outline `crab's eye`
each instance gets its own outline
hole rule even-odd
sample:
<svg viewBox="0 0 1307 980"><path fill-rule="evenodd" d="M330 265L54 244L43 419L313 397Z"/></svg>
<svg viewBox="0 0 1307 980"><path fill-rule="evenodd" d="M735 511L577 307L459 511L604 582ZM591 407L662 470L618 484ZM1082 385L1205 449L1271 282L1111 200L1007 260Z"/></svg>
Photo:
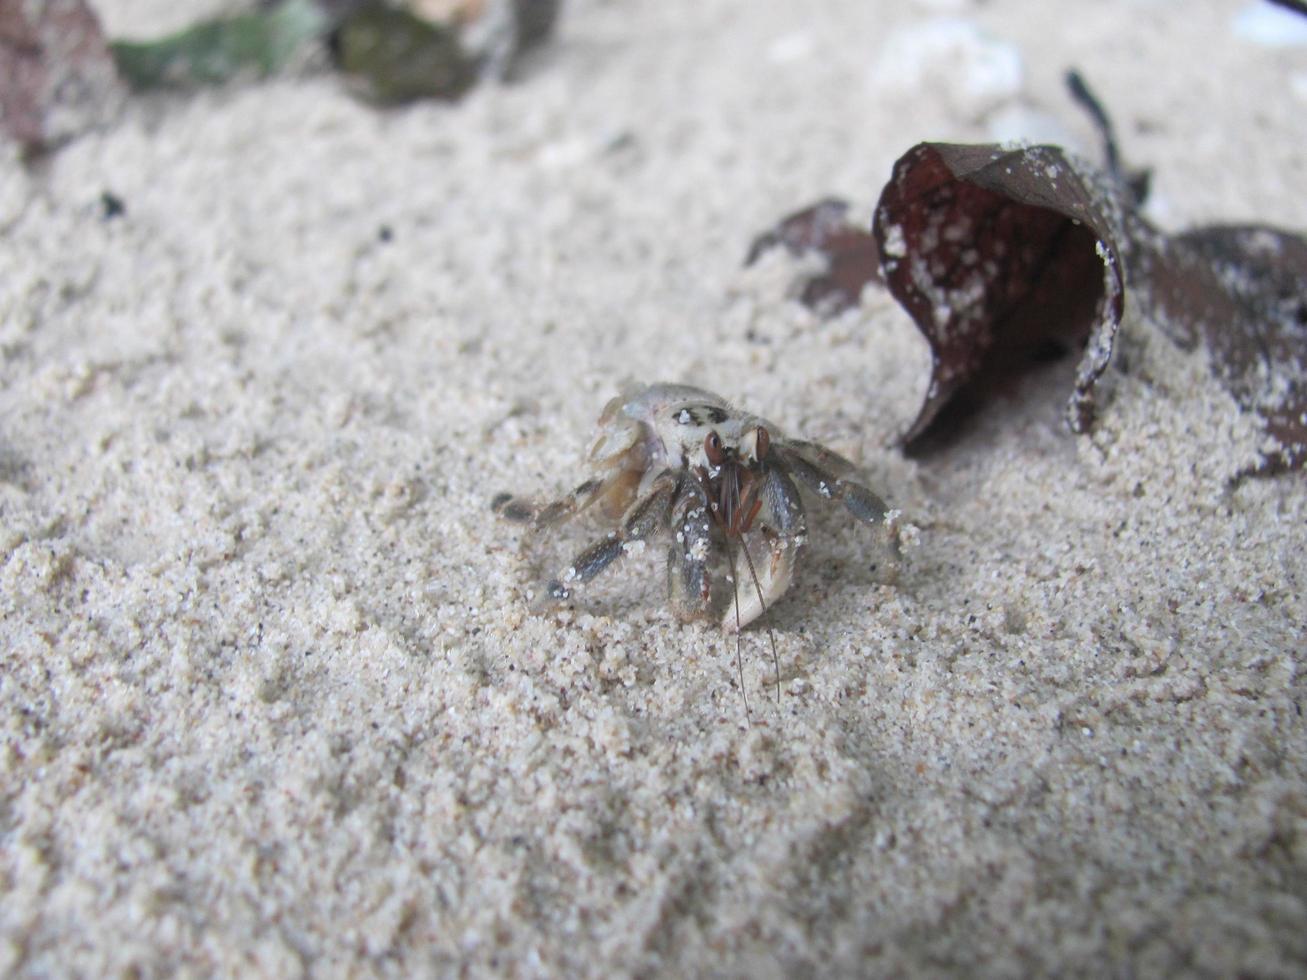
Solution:
<svg viewBox="0 0 1307 980"><path fill-rule="evenodd" d="M720 466L725 459L723 444L718 434L714 431L710 431L705 438L704 443L704 450L709 463L713 466Z"/></svg>
<svg viewBox="0 0 1307 980"><path fill-rule="evenodd" d="M768 430L762 426L758 426L755 430L755 458L761 462L767 458L770 442L770 438Z"/></svg>

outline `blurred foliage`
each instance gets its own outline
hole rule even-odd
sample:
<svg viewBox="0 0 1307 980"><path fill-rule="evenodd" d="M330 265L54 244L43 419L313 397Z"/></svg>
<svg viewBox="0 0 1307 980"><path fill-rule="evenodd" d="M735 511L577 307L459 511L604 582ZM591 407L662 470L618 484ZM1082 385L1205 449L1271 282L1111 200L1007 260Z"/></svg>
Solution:
<svg viewBox="0 0 1307 980"><path fill-rule="evenodd" d="M115 41L109 45L121 76L135 89L194 84L219 84L245 71L267 76L284 68L306 44L321 38L330 27L330 18L314 0L286 0L276 6L228 18L203 22L167 37L151 41Z"/></svg>

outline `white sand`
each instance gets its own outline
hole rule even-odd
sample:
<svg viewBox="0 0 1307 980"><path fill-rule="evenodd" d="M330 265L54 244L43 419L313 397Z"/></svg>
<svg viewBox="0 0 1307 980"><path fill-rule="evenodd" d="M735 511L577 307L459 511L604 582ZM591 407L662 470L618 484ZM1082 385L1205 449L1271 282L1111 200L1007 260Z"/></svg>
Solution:
<svg viewBox="0 0 1307 980"><path fill-rule="evenodd" d="M1014 119L1093 143L1058 79L1078 64L1116 115L1130 160L1156 167L1154 216L1170 227L1223 218L1307 228L1307 48L1263 48L1229 33L1239 3L1119 0L1084 5L750 1L575 0L551 49L520 86L483 88L462 104L381 113L355 102L333 76L313 76L136 102L112 130L80 139L33 175L0 163L0 654L0 973L363 973L808 975L964 973L1295 974L1307 967L1307 723L1303 723L1307 497L1301 475L1229 486L1258 438L1202 367L1131 321L1098 430L1077 440L1059 427L1069 365L1027 383L950 453L914 463L892 447L923 391L926 353L905 315L883 296L826 325L785 297L802 267L778 253L747 272L739 265L752 236L784 213L834 191L869 214L893 160L919 137L977 141ZM746 631L743 648L754 724L747 728L730 646L714 627L677 625L664 604L658 549L631 559L562 614L533 614L526 596L597 529L582 524L531 549L486 506L501 489L549 496L575 483L593 419L623 378L697 382L856 457L918 532L899 569L836 513L817 516L807 565L772 617L785 688L777 709L764 629ZM101 4L113 35L177 26L215 4ZM935 65L889 79L883 45L899 29ZM983 35L922 27L942 14L979 26ZM102 190L125 200L126 216L101 221ZM960 35L971 53L935 55L933 42Z"/></svg>

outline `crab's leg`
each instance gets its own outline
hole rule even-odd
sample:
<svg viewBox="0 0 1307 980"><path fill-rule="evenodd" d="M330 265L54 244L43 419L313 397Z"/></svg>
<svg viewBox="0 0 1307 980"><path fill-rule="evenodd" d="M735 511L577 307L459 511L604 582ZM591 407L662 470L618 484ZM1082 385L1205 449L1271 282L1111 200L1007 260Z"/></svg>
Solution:
<svg viewBox="0 0 1307 980"><path fill-rule="evenodd" d="M677 488L678 478L668 471L655 479L646 494L635 501L623 516L619 528L580 553L558 580L551 581L547 588L553 598L561 600L569 598L573 587L593 579L624 554L631 544L642 541L664 525Z"/></svg>
<svg viewBox="0 0 1307 980"><path fill-rule="evenodd" d="M669 601L675 615L684 622L703 617L709 612L711 604L709 565L712 548L711 530L712 524L707 495L698 480L686 480L682 491L673 504L670 521L670 527L673 539L668 549L667 568Z"/></svg>
<svg viewBox="0 0 1307 980"><path fill-rule="evenodd" d="M603 493L605 481L599 478L592 478L583 482L564 497L543 506L507 493L498 494L491 502L492 509L506 519L522 523L530 523L539 528L561 522L574 516L594 502Z"/></svg>
<svg viewBox="0 0 1307 980"><path fill-rule="evenodd" d="M874 525L882 522L888 509L887 504L875 493L861 484L839 477L834 473L816 464L790 447L781 450L783 458L790 472L802 483L824 499L842 503L849 513L861 522ZM822 450L835 459L844 462L841 457L826 450ZM811 444L800 444L806 449L822 449Z"/></svg>
<svg viewBox="0 0 1307 980"><path fill-rule="evenodd" d="M787 459L799 456L818 469L837 478L847 477L857 471L857 465L840 454L818 443L797 439L787 439L778 442L776 446Z"/></svg>
<svg viewBox="0 0 1307 980"><path fill-rule="evenodd" d="M751 564L744 551L748 546L748 536L742 534L732 568L736 601L724 614L723 627L730 632L737 631L756 619L788 589L805 536L805 519L798 491L794 484L779 467L770 467L763 476L757 499L762 503L754 523L761 525L769 553Z"/></svg>
<svg viewBox="0 0 1307 980"><path fill-rule="evenodd" d="M543 505L505 493L497 496L491 502L492 509L507 519L532 525L537 531L569 520L598 502L602 502L604 510L609 514L620 515L631 502L638 479L636 474L628 470L623 470L586 480L562 498Z"/></svg>

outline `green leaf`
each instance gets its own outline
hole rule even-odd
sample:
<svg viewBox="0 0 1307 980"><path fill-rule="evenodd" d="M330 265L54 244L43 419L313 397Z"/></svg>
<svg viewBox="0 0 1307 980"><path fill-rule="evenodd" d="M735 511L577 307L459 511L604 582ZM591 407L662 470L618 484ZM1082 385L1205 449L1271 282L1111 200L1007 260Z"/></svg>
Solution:
<svg viewBox="0 0 1307 980"><path fill-rule="evenodd" d="M319 39L332 27L329 16L312 0L287 0L275 7L229 18L203 22L170 36L152 41L116 41L110 45L119 73L133 88L144 89L169 86L222 84L243 71L266 75L280 71L306 43Z"/></svg>

